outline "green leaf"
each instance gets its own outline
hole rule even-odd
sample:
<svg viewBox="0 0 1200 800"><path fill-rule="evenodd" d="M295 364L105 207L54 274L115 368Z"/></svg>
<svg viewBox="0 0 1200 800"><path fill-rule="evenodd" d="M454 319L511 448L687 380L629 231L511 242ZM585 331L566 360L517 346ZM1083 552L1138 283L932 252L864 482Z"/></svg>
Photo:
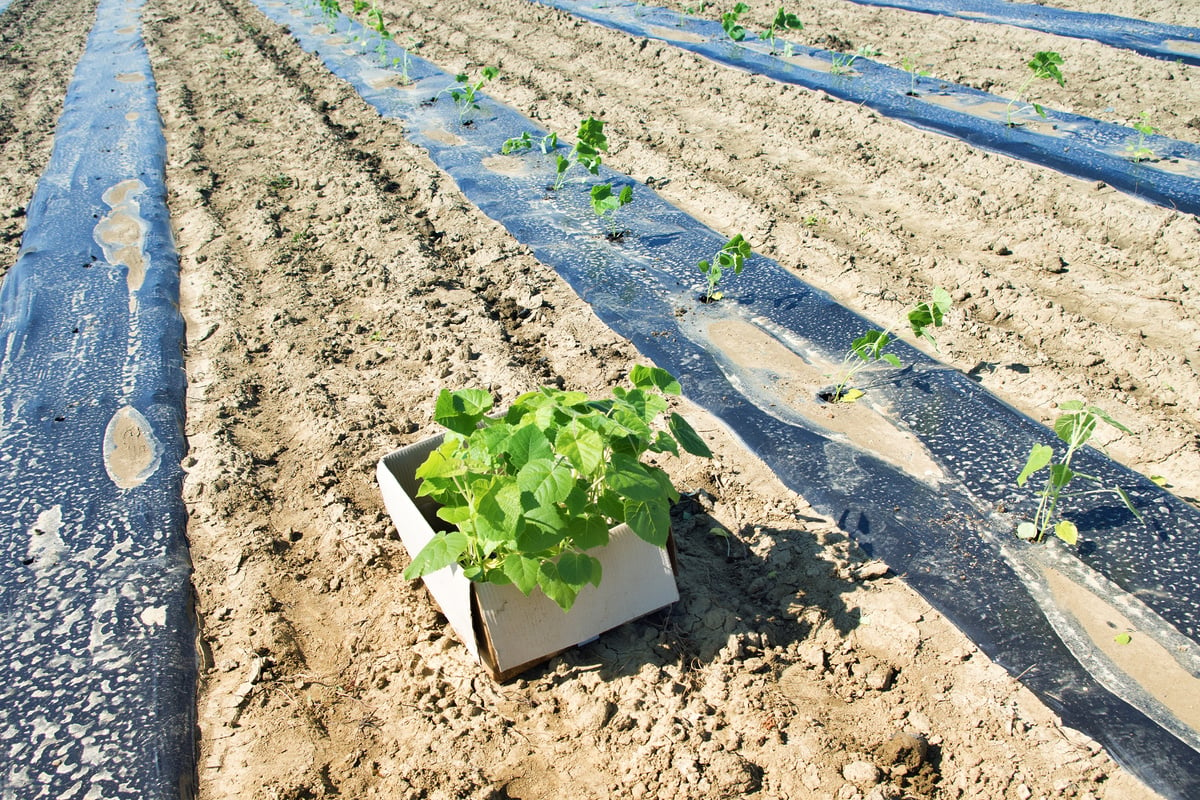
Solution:
<svg viewBox="0 0 1200 800"><path fill-rule="evenodd" d="M679 457L679 447L676 439L664 431L657 431L654 439L649 448L650 451L658 453L667 452Z"/></svg>
<svg viewBox="0 0 1200 800"><path fill-rule="evenodd" d="M532 509L524 516L526 524L516 536L515 541L519 551L528 554L550 551L560 546L568 532L567 524L554 506L545 506Z"/></svg>
<svg viewBox="0 0 1200 800"><path fill-rule="evenodd" d="M605 519L597 515L590 514L588 515L571 517L567 522L567 534L580 550L587 550L606 545L609 540L609 524Z"/></svg>
<svg viewBox="0 0 1200 800"><path fill-rule="evenodd" d="M1078 534L1078 530L1074 523L1067 520L1062 520L1055 525L1054 534L1068 544L1073 545L1077 544Z"/></svg>
<svg viewBox="0 0 1200 800"><path fill-rule="evenodd" d="M1042 51L1036 53L1032 59L1028 62L1028 66L1038 79L1053 79L1061 86L1065 86L1065 79L1057 67L1065 62L1058 53L1053 51Z"/></svg>
<svg viewBox="0 0 1200 800"><path fill-rule="evenodd" d="M1050 482L1054 487L1061 488L1067 486L1077 474L1065 464L1051 464L1050 469Z"/></svg>
<svg viewBox="0 0 1200 800"><path fill-rule="evenodd" d="M896 368L902 367L902 362L898 357L890 353L884 353L879 356L883 361Z"/></svg>
<svg viewBox="0 0 1200 800"><path fill-rule="evenodd" d="M681 387L678 381L667 371L654 366L647 366L636 364L630 370L629 379L633 386L640 389L657 389L667 395L676 396L681 394Z"/></svg>
<svg viewBox="0 0 1200 800"><path fill-rule="evenodd" d="M538 585L546 595L558 605L564 611L568 611L574 604L578 591L559 576L558 567L554 562L546 560L541 563L538 575Z"/></svg>
<svg viewBox="0 0 1200 800"><path fill-rule="evenodd" d="M457 562L459 556L465 552L469 545L468 537L459 531L444 533L438 533L426 544L404 571L404 577L411 580L437 571Z"/></svg>
<svg viewBox="0 0 1200 800"><path fill-rule="evenodd" d="M1102 409L1091 405L1088 410L1090 413L1106 422L1107 424L1124 433L1131 434L1131 430L1119 422L1114 419L1106 412Z"/></svg>
<svg viewBox="0 0 1200 800"><path fill-rule="evenodd" d="M448 440L428 454L424 462L418 466L414 473L415 477L424 481L440 478L452 478L467 473L467 466L460 460L453 457L460 445L459 440Z"/></svg>
<svg viewBox="0 0 1200 800"><path fill-rule="evenodd" d="M534 460L551 458L553 454L553 449L545 433L534 424L523 424L512 433L507 445L507 449L510 461L514 468L518 470L526 464Z"/></svg>
<svg viewBox="0 0 1200 800"><path fill-rule="evenodd" d="M638 501L652 501L661 497L661 487L649 470L634 457L623 453L613 453L605 477L608 486L623 498Z"/></svg>
<svg viewBox="0 0 1200 800"><path fill-rule="evenodd" d="M1125 491L1121 487L1113 486L1112 491L1117 495L1132 514L1140 521L1142 520L1142 516L1134 506L1131 499Z"/></svg>
<svg viewBox="0 0 1200 800"><path fill-rule="evenodd" d="M469 505L454 506L444 505L439 507L436 513L439 518L453 525L457 525L466 521L472 516L472 510Z"/></svg>
<svg viewBox="0 0 1200 800"><path fill-rule="evenodd" d="M540 564L538 560L516 553L512 553L505 558L502 567L502 571L523 594L528 596L535 586L537 586L540 569Z"/></svg>
<svg viewBox="0 0 1200 800"><path fill-rule="evenodd" d="M493 403L490 393L479 389L463 389L452 392L443 389L436 400L434 418L437 423L458 433L468 436L474 431L478 424L492 407Z"/></svg>
<svg viewBox="0 0 1200 800"><path fill-rule="evenodd" d="M656 502L650 501L626 500L624 504L625 523L643 540L660 547L665 546L670 530L669 504L661 498Z"/></svg>
<svg viewBox="0 0 1200 800"><path fill-rule="evenodd" d="M1131 635L1128 633L1120 633L1115 636L1113 640L1116 644L1123 645L1127 645L1131 643L1132 639Z"/></svg>
<svg viewBox="0 0 1200 800"><path fill-rule="evenodd" d="M574 588L579 589L589 583L599 585L602 568L598 560L585 554L572 551L563 552L557 562L559 578Z"/></svg>
<svg viewBox="0 0 1200 800"><path fill-rule="evenodd" d="M669 430L682 448L689 453L696 456L706 458L712 458L713 454L705 442L686 420L677 413L672 413L669 418L668 423Z"/></svg>
<svg viewBox="0 0 1200 800"><path fill-rule="evenodd" d="M517 474L517 483L523 491L531 493L540 505L553 505L565 500L575 484L575 477L569 468L549 458L535 460L526 464Z"/></svg>
<svg viewBox="0 0 1200 800"><path fill-rule="evenodd" d="M1031 475L1048 465L1053 457L1053 449L1047 445L1039 444L1035 444L1031 449L1025 465L1021 472L1017 478L1017 486L1023 486Z"/></svg>
<svg viewBox="0 0 1200 800"><path fill-rule="evenodd" d="M585 475L594 475L601 469L604 457L604 442L600 435L583 425L577 420L573 420L560 430L554 442L554 450L568 459L577 471Z"/></svg>

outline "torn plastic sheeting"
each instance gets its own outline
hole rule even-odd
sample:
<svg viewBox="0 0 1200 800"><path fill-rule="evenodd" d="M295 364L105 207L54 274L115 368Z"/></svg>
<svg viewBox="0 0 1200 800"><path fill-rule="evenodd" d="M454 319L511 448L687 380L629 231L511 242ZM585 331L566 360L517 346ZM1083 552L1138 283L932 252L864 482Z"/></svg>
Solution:
<svg viewBox="0 0 1200 800"><path fill-rule="evenodd" d="M1110 46L1130 50L1156 59L1200 65L1200 28L1162 24L1140 19L1104 14L1082 12L1018 2L1001 2L997 0L850 0L861 5L885 7L975 21L1010 25L1062 36L1095 41Z"/></svg>
<svg viewBox="0 0 1200 800"><path fill-rule="evenodd" d="M640 186L618 221L633 232L617 244L607 240L578 179L559 191L547 191L554 172L551 159L535 151L521 156L499 156L502 142L526 132L542 135L526 118L481 96L466 125L445 92L455 80L428 62L410 57L411 87L362 51L373 47L368 31L339 17L337 23L366 38L360 47L331 34L323 18L278 0L261 0L260 7L384 115L404 121L408 138L425 148L472 202L562 275L601 318L656 363L678 375L689 397L717 415L793 489L855 536L871 554L881 557L994 658L1038 693L1067 722L1106 744L1119 760L1170 797L1191 797L1200 792L1200 743L1197 733L1112 667L1071 621L1049 606L1034 564L1061 552L1071 571L1085 576L1115 564L1114 574L1103 578L1129 608L1139 608L1148 631L1157 626L1165 640L1196 642L1195 581L1175 582L1177 574L1196 575L1199 513L1140 476L1099 456L1081 455L1081 464L1129 489L1150 523L1142 527L1101 501L1072 507L1086 540L1078 555L1052 542L1040 548L1015 540L1013 517L993 510L996 497L1029 514L1035 499L1010 485L1033 442L1049 442L1054 434L1004 405L966 378L899 341L893 350L910 366L901 372L879 371L868 402L893 408L948 474L945 480L922 480L779 405L763 388L779 379L756 374L767 368L730 358L712 325L729 321L764 331L799 357L818 355L836 364L850 339L870 325L762 256L753 256L723 302L706 305L696 301L702 279L695 262L712 256L725 239ZM627 185L629 178L602 167L598 180ZM387 42L388 58L399 58L400 50Z"/></svg>
<svg viewBox="0 0 1200 800"><path fill-rule="evenodd" d="M1200 214L1200 146L1158 135L1143 135L1134 129L1044 107L1045 119L1034 113L1029 103L1018 103L1011 118L1021 124L1008 125L1008 99L948 82L916 77L917 95L909 95L914 79L908 72L883 65L865 57L856 57L848 74L836 75L829 71L834 53L796 45L792 56L771 55L769 43L748 38L742 43L731 42L718 22L685 16L663 8L639 6L622 0L530 0L629 34L663 41L725 65L829 94L923 129L959 139L982 149L1037 164L1077 178L1102 182L1125 193L1190 214ZM1133 161L1129 147L1147 147L1154 155L1153 159Z"/></svg>
<svg viewBox="0 0 1200 800"><path fill-rule="evenodd" d="M196 655L182 489L184 373L182 358L183 323L178 311L178 267L166 209L165 151L149 60L139 33L140 2L104 0L66 96L48 165L30 200L20 254L0 290L0 518L4 520L0 607L5 633L0 640L0 703L7 711L1 746L7 757L0 794L34 798L82 798L98 792L109 798L180 798L194 786Z"/></svg>

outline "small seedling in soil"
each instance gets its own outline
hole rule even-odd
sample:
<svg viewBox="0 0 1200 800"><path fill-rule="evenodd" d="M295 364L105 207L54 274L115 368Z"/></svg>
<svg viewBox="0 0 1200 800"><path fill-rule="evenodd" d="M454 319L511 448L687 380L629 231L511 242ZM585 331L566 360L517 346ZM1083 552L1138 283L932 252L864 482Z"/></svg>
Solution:
<svg viewBox="0 0 1200 800"><path fill-rule="evenodd" d="M465 73L456 74L456 84L442 92L448 93L458 108L460 124L469 124L469 116L471 111L481 109L477 99L478 93L483 86L499 74L499 68L489 66L482 69L480 78L473 82L469 81L469 76Z"/></svg>
<svg viewBox="0 0 1200 800"><path fill-rule="evenodd" d="M1008 104L1006 108L1006 125L1012 127L1016 125L1012 118L1012 114L1026 91L1035 80L1054 80L1061 86L1065 86L1065 79L1058 67L1064 63L1062 56L1052 51L1040 51L1026 64L1032 73L1019 88L1015 96ZM1039 116L1045 119L1046 115L1043 106L1030 101L1030 105Z"/></svg>
<svg viewBox="0 0 1200 800"><path fill-rule="evenodd" d="M1055 433L1068 447L1061 462L1053 462L1054 450L1050 445L1034 444L1024 467L1017 478L1017 486L1022 487L1030 477L1047 466L1049 471L1046 483L1040 494L1039 504L1033 520L1020 523L1016 534L1023 539L1040 542L1051 529L1062 540L1073 545L1077 542L1078 530L1074 523L1065 519L1054 520L1059 501L1062 497L1105 493L1117 495L1138 520L1143 519L1123 489L1113 486L1068 493L1065 488L1077 477L1100 485L1099 477L1073 471L1070 465L1075 454L1091 437L1098 423L1102 421L1121 432L1130 433L1129 429L1095 406L1086 406L1082 401L1067 401L1058 406L1063 413L1054 422Z"/></svg>
<svg viewBox="0 0 1200 800"><path fill-rule="evenodd" d="M535 140L543 154L549 154L557 145L557 134L552 132L536 140L532 136L529 132L523 132L521 136L511 138L505 141L501 148L501 154L505 155L522 152L532 149Z"/></svg>
<svg viewBox="0 0 1200 800"><path fill-rule="evenodd" d="M616 211L633 201L632 187L628 184L622 188L619 193L614 194L612 184L600 184L592 187L590 195L592 207L595 213L605 221L609 228L606 238L610 241L620 241L628 231L619 230L616 223Z"/></svg>
<svg viewBox="0 0 1200 800"><path fill-rule="evenodd" d="M858 373L869 365L882 361L896 368L903 366L901 360L893 354L884 351L893 340L892 335L893 325L883 331L869 330L854 340L844 356L838 380L832 389L819 393L820 398L830 402L854 402L864 395L863 390L852 386L851 382ZM908 311L905 317L913 334L919 338L925 338L936 347L936 341L928 329L942 326L952 303L949 293L940 288L934 288L930 301L923 301Z"/></svg>
<svg viewBox="0 0 1200 800"><path fill-rule="evenodd" d="M728 36L735 42L740 42L744 40L747 34L745 27L737 23L740 15L749 10L749 6L742 2L738 2L731 11L722 14L721 20L722 26Z"/></svg>
<svg viewBox="0 0 1200 800"><path fill-rule="evenodd" d="M724 297L724 293L718 290L718 284L725 273L731 271L736 275L740 274L744 267L744 262L752 253L751 247L741 234L737 234L724 244L711 261L705 260L698 261L698 268L707 278L707 290L700 300L705 303L716 302Z"/></svg>
<svg viewBox="0 0 1200 800"><path fill-rule="evenodd" d="M320 7L324 15L332 28L333 23L335 23L340 13L340 8L337 0L320 0Z"/></svg>
<svg viewBox="0 0 1200 800"><path fill-rule="evenodd" d="M683 27L686 15L695 15L703 13L712 3L707 0L702 0L702 2L691 5L683 5L679 13L679 17L677 23L677 27Z"/></svg>
<svg viewBox="0 0 1200 800"><path fill-rule="evenodd" d="M852 70L853 63L860 57L875 57L881 55L881 51L877 49L866 46L862 46L855 53L849 54L834 54L832 60L830 70L831 74L842 76L849 74Z"/></svg>
<svg viewBox="0 0 1200 800"><path fill-rule="evenodd" d="M590 117L582 121L576 135L576 143L567 156L556 155L556 176L554 184L548 188L552 191L556 191L562 187L571 168L577 163L582 165L593 175L597 174L601 163L600 152L607 152L608 144L603 131L604 122ZM556 136L548 149L553 149L557 144Z"/></svg>
<svg viewBox="0 0 1200 800"><path fill-rule="evenodd" d="M913 58L907 57L902 58L901 67L909 74L910 80L910 89L907 94L914 97L918 95L916 87L918 78L927 77L931 74L929 71L921 69L916 59L921 57L919 55Z"/></svg>
<svg viewBox="0 0 1200 800"><path fill-rule="evenodd" d="M1146 146L1146 137L1153 135L1159 131L1150 124L1150 116L1148 112L1142 111L1138 122L1134 123L1133 127L1138 133L1137 140L1126 145L1126 154L1129 159L1135 162L1140 162L1155 159L1155 154L1152 149Z"/></svg>
<svg viewBox="0 0 1200 800"><path fill-rule="evenodd" d="M660 424L669 407L666 395L680 395L680 384L663 369L638 365L629 372L630 388L616 386L609 398L593 399L581 392L545 387L519 396L504 416L491 417L492 395L480 389L442 390L436 401L434 420L448 429L444 441L415 472L421 483L416 495L430 497L440 505L436 515L454 530L437 532L403 573L410 580L458 563L469 580L514 585L527 596L538 587L565 611L570 609L583 586L601 582L601 562L585 551L608 544L610 528L624 522L643 540L660 547L667 543L670 525L670 506L680 498L664 470L641 460L646 453L679 455L681 450L710 459L711 451L687 421L673 412Z"/></svg>
<svg viewBox="0 0 1200 800"><path fill-rule="evenodd" d="M771 44L771 55L777 52L776 41L779 34L788 30L800 30L804 27L802 21L794 14L786 13L783 7L780 7L770 25L766 30L759 33L759 40L769 40Z"/></svg>

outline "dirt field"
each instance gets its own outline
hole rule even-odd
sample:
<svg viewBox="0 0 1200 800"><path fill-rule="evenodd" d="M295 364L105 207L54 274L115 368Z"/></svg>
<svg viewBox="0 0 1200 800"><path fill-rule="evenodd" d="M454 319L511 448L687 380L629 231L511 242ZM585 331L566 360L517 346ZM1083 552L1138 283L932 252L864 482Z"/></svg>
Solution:
<svg viewBox="0 0 1200 800"><path fill-rule="evenodd" d="M677 486L699 497L678 520L681 602L671 610L625 627L502 686L481 675L420 586L399 577L408 560L383 508L373 471L381 455L426 435L438 387L482 386L503 401L546 382L603 393L640 359L557 276L467 202L422 153L245 0L148 0L144 21L168 143L170 203L181 258L188 334L188 501L201 635L201 798L406 798L1143 798L1154 796L1087 738L1069 729L892 575L880 577L859 551L696 407L680 406L718 453L715 461L666 462ZM939 284L956 298L940 356L1031 416L1049 421L1056 401L1079 397L1102 406L1136 431L1109 446L1111 455L1189 498L1200 496L1198 219L906 127L855 106L717 66L667 46L604 30L520 0L380 0L389 28L448 71L500 66L488 93L554 131L573 131L583 116L604 117L612 149L607 160L725 235L742 232L755 248L862 313L885 322ZM933 75L1003 94L1016 90L1033 51L1060 51L1068 84L1035 86L1039 103L1123 123L1146 111L1164 135L1200 141L1200 71L1100 46L1023 31L820 0L789 7L806 23L796 42L849 49L871 44L892 64L923 53ZM94 3L77 0L16 0L0 24L1 240L14 261L29 195L47 156L66 81L91 25ZM1187 1L1072 0L1070 7L1194 25ZM775 5L756 0L746 18L753 29L768 21ZM713 526L734 533L729 551Z"/></svg>

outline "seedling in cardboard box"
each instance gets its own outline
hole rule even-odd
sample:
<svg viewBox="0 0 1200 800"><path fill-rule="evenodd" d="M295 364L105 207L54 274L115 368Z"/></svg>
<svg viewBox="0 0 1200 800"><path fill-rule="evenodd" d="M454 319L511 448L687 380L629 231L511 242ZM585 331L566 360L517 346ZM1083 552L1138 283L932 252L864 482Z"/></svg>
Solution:
<svg viewBox="0 0 1200 800"><path fill-rule="evenodd" d="M642 539L657 546L665 545L669 531L669 507L679 496L663 469L641 461L646 452L679 454L680 449L703 458L712 454L694 429L677 412L667 416L666 431L656 425L669 406L665 396L680 394L680 384L663 369L638 365L628 375L632 388L614 387L611 398L593 399L581 392L545 387L519 396L503 417L490 417L492 397L479 389L442 390L437 399L434 419L449 430L442 443L415 472L422 482L417 496L428 496L442 505L436 515L455 529L435 534L404 573L414 579L458 562L467 578L475 581L514 585L526 595L538 587L565 611L570 609L583 586L601 583L601 564L586 551L607 544L610 528L624 522Z"/></svg>

